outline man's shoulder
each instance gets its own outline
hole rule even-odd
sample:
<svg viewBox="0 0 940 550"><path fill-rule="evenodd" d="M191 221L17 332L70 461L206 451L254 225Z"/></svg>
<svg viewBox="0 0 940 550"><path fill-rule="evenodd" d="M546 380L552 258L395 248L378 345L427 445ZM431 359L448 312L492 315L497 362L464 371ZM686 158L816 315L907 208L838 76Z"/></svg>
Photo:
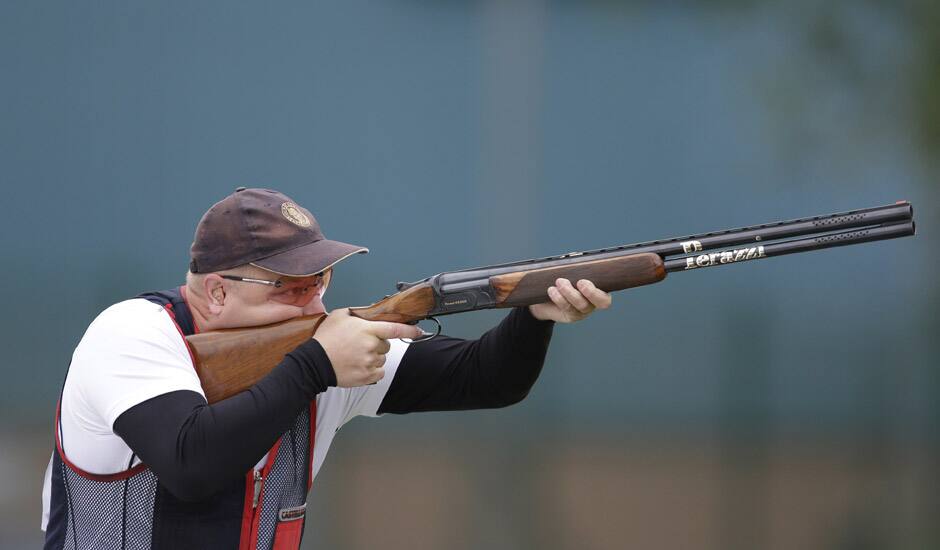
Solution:
<svg viewBox="0 0 940 550"><path fill-rule="evenodd" d="M82 338L82 342L108 340L126 338L134 340L149 339L163 335L169 335L176 339L180 338L171 318L162 306L141 298L133 298L116 303L102 311L91 323Z"/></svg>
<svg viewBox="0 0 940 550"><path fill-rule="evenodd" d="M91 326L100 325L122 325L126 323L149 323L156 322L161 323L168 318L163 307L143 298L133 298L113 304L101 312L93 321Z"/></svg>
<svg viewBox="0 0 940 550"><path fill-rule="evenodd" d="M92 321L72 355L61 397L60 418L66 452L74 463L88 471L101 473L118 471L126 465L131 453L121 439L113 434L113 424L122 413L135 405L159 395L180 390L202 392L184 343L169 314L159 305L139 298L117 302L103 311Z"/></svg>
<svg viewBox="0 0 940 550"><path fill-rule="evenodd" d="M161 306L142 299L129 299L115 304L102 311L90 325L73 352L65 387L65 395L74 390L89 395L95 394L99 412L104 415L113 409L111 402L115 399L135 405L138 394L145 393L149 397L160 394L153 391L165 392L166 388L199 390L199 384L192 367L190 356L185 344L171 317Z"/></svg>
<svg viewBox="0 0 940 550"><path fill-rule="evenodd" d="M135 297L115 303L104 310L99 315L99 317L106 316L123 316L146 315L162 312L165 308L160 305L144 298L139 297Z"/></svg>

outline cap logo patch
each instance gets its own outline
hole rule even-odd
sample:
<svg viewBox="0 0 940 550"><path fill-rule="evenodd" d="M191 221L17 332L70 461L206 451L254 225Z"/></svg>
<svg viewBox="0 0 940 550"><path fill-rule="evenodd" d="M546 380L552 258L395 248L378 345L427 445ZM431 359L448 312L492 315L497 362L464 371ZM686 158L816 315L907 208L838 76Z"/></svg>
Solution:
<svg viewBox="0 0 940 550"><path fill-rule="evenodd" d="M297 205L291 202L286 202L281 205L282 215L289 221L301 227L308 228L311 224L309 219L300 209Z"/></svg>

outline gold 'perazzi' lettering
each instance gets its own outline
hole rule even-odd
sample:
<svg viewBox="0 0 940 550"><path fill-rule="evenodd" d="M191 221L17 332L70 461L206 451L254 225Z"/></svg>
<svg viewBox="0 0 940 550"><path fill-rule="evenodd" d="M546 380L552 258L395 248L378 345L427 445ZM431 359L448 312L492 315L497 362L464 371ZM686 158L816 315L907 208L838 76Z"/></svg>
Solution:
<svg viewBox="0 0 940 550"><path fill-rule="evenodd" d="M685 270L711 266L755 259L766 257L764 251L764 246L758 246L756 247L742 248L699 255L685 258L686 262Z"/></svg>

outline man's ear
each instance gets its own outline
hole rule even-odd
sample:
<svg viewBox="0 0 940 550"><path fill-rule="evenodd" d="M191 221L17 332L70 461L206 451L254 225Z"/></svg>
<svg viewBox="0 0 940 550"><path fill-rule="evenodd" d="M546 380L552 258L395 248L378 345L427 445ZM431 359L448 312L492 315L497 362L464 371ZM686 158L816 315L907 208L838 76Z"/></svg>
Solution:
<svg viewBox="0 0 940 550"><path fill-rule="evenodd" d="M203 278L203 290L207 299L210 314L216 315L220 314L224 305L226 297L226 293L224 285L224 281L218 274L210 273Z"/></svg>

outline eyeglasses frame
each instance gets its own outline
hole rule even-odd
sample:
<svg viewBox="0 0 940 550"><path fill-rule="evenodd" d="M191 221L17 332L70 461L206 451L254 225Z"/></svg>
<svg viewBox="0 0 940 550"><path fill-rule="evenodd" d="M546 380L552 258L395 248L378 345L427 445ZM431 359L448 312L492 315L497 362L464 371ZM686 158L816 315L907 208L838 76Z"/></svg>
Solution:
<svg viewBox="0 0 940 550"><path fill-rule="evenodd" d="M223 274L218 276L224 279L234 281L261 284L272 286L275 288L280 288L284 285L283 281L279 279L274 281L234 275ZM314 276L318 277L317 284L318 286L323 284L325 278L326 270L315 274Z"/></svg>

